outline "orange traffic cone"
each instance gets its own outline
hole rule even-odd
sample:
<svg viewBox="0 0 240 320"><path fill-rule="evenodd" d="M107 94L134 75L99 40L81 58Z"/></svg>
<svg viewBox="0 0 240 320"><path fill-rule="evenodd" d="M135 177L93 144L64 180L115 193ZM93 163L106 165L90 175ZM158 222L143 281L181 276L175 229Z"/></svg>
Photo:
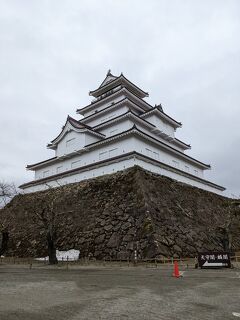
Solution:
<svg viewBox="0 0 240 320"><path fill-rule="evenodd" d="M178 263L177 261L174 261L174 268L173 277L179 278L180 276L179 270Z"/></svg>

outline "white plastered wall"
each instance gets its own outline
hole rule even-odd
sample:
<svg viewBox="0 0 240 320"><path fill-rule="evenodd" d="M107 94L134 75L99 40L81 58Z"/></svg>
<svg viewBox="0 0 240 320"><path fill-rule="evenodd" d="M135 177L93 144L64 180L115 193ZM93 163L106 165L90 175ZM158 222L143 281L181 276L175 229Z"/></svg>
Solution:
<svg viewBox="0 0 240 320"><path fill-rule="evenodd" d="M88 132L78 132L71 130L73 131L68 131L58 144L57 146L56 153L56 157L60 157L64 155L69 154L75 151L77 151L83 149L85 145L101 140L101 138L94 135Z"/></svg>
<svg viewBox="0 0 240 320"><path fill-rule="evenodd" d="M181 159L179 156L165 150L153 143L145 141L145 139L138 136L124 136L121 140L110 142L107 144L101 144L94 148L80 154L71 155L71 158L65 158L49 165L43 166L35 171L35 179L40 179L70 170L92 164L134 151L147 156L168 165L197 176L201 178L203 177L203 170L198 166L194 164L190 161Z"/></svg>
<svg viewBox="0 0 240 320"><path fill-rule="evenodd" d="M49 165L45 165L40 168L36 169L35 174L35 179L39 179L43 178L60 173L62 173L75 168L84 166L92 164L99 161L104 160L133 151L134 151L134 147L133 143L134 143L133 137L128 137L128 139L123 139L119 141L111 142L113 143L103 144L99 145L96 149L91 149L80 154L77 153L72 155L71 157L57 160L56 162Z"/></svg>
<svg viewBox="0 0 240 320"><path fill-rule="evenodd" d="M120 107L112 108L105 111L107 112L103 112L89 120L84 122L85 123L89 126L92 127L96 126L106 121L110 120L123 114L127 112L130 109L125 105L124 104Z"/></svg>
<svg viewBox="0 0 240 320"><path fill-rule="evenodd" d="M134 124L142 131L147 134L164 143L182 152L184 152L185 149L184 149L179 146L173 145L171 142L164 139L154 132L153 133L154 127L150 128L145 125L144 122L140 122L136 120L133 118L128 118L126 117L117 122L113 122L107 126L103 127L101 130L101 128L97 131L103 134L107 137L126 131L132 128Z"/></svg>
<svg viewBox="0 0 240 320"><path fill-rule="evenodd" d="M190 159L188 160L181 157L181 155L178 156L170 151L167 151L154 143L149 142L146 142L144 138L136 137L134 139L135 152L136 151L141 154L143 154L147 156L170 166L174 167L178 169L202 178L203 178L203 169L199 166L194 164Z"/></svg>
<svg viewBox="0 0 240 320"><path fill-rule="evenodd" d="M71 183L75 183L87 179L95 178L103 175L109 174L132 167L135 165L137 165L151 172L166 176L178 181L189 184L193 186L219 194L221 194L221 191L203 182L197 181L194 180L178 173L164 168L159 165L154 164L156 163L147 162L134 156L130 158L126 159L115 162L100 165L95 168L90 169L86 171L80 172L80 171L72 175L71 175L51 181L46 184L42 184L29 187L23 191L27 193L48 189L50 187L57 187L57 186Z"/></svg>
<svg viewBox="0 0 240 320"><path fill-rule="evenodd" d="M153 124L160 130L172 137L176 136L175 135L175 130L173 126L168 123L168 122L161 119L160 117L153 114L151 115L146 115L144 118L144 119Z"/></svg>

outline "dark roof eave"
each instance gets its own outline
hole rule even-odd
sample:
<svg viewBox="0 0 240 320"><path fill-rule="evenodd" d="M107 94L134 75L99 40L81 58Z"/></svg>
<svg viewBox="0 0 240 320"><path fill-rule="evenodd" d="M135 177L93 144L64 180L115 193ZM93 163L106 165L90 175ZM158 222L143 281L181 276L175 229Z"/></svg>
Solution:
<svg viewBox="0 0 240 320"><path fill-rule="evenodd" d="M93 94L102 89L104 90L107 86L111 85L112 83L117 81L118 79L119 81L120 76L117 77L111 81L110 81L103 86L102 85L102 84L105 80L107 78L105 78L98 88L94 90L90 90L89 93L90 96L94 96L95 97Z"/></svg>
<svg viewBox="0 0 240 320"><path fill-rule="evenodd" d="M34 167L34 166L43 164L49 162L50 162L57 159L56 155L55 157L53 157L43 161L30 165L28 165L27 164L26 169L30 169L29 170Z"/></svg>
<svg viewBox="0 0 240 320"><path fill-rule="evenodd" d="M110 86L115 82L119 81L119 80L123 79L132 86L137 89L137 91L141 92L142 97L146 97L150 95L148 93L144 91L129 80L122 74L121 75L108 83L101 87L101 86L96 89L89 92L89 95L96 97L97 97L105 92L104 90L110 85ZM100 92L103 91L102 93L96 94L100 91Z"/></svg>
<svg viewBox="0 0 240 320"><path fill-rule="evenodd" d="M160 113L161 113L168 118L173 122L177 124L177 127L182 127L182 123L177 121L164 112L162 111L157 107L153 107L152 110L148 110L141 116L144 116L151 112L155 111L155 110L159 112Z"/></svg>
<svg viewBox="0 0 240 320"><path fill-rule="evenodd" d="M86 110L93 106L94 107L96 103L97 103L106 99L106 98L110 98L108 97L111 95L107 96L100 100L94 101L84 107L80 108L78 108L76 109L76 113L82 114L81 113L81 112ZM115 94L122 90L123 88L120 87L120 88L113 92L113 94ZM116 87L118 87L117 85Z"/></svg>
<svg viewBox="0 0 240 320"><path fill-rule="evenodd" d="M92 132L93 134L98 135L104 138L106 136L102 134L96 131L95 131L89 126L85 124L80 121L76 120L68 115L67 119L61 131L56 138L51 141L52 142L47 145L48 149L49 148L54 145L54 142L60 137L66 126L68 122L76 129L86 129ZM82 127L82 128L80 127L81 125Z"/></svg>
<svg viewBox="0 0 240 320"><path fill-rule="evenodd" d="M79 120L79 121L69 116L68 116L70 124L77 129L86 129L90 131L94 134L101 135L103 137L105 137L105 135L100 133L99 132L92 129L93 128L83 123ZM83 126L83 128L79 127L79 125Z"/></svg>
<svg viewBox="0 0 240 320"><path fill-rule="evenodd" d="M150 93L146 92L137 86L132 82L126 78L123 74L120 75L128 82L139 90L147 97L150 95L148 94Z"/></svg>
<svg viewBox="0 0 240 320"><path fill-rule="evenodd" d="M47 144L47 148L49 149L56 150L57 146L52 143L48 143L50 144Z"/></svg>
<svg viewBox="0 0 240 320"><path fill-rule="evenodd" d="M181 140L177 138L174 139L176 140L180 143L184 145L190 149L191 149L191 145L186 143Z"/></svg>

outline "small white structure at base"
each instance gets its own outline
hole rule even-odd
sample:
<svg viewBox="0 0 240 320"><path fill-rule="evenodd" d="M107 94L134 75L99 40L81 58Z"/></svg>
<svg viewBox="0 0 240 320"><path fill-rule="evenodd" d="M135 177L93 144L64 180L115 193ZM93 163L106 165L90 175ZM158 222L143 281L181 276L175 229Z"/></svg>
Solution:
<svg viewBox="0 0 240 320"><path fill-rule="evenodd" d="M79 250L71 249L67 251L60 251L56 250L56 254L58 262L59 261L75 261L79 259L80 252ZM48 257L38 258L35 260L42 261L48 261L49 257L47 256Z"/></svg>

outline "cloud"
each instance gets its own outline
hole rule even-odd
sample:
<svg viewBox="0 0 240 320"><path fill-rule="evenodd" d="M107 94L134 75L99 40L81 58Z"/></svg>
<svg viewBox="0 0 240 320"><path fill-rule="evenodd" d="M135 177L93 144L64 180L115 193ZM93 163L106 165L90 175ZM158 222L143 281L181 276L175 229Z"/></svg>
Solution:
<svg viewBox="0 0 240 320"><path fill-rule="evenodd" d="M177 136L193 146L189 154L212 164L213 170L205 175L208 179L228 187L229 193L240 194L238 178L239 168L239 140L240 136L238 128L240 91L238 87L240 78L239 1L207 1L195 2L186 0L180 1L128 1L124 0L82 1L72 0L54 1L9 1L5 0L0 3L0 105L1 111L0 124L1 128L0 147L0 177L21 183L31 179L31 173L25 172L25 164L33 163L52 156L52 152L45 148L46 144L57 135L68 114L75 116L75 108L89 104L88 91L97 87L110 67L115 74L122 72L131 80L150 93L148 101L153 104L162 102L165 112L183 122L183 128L177 131Z"/></svg>

